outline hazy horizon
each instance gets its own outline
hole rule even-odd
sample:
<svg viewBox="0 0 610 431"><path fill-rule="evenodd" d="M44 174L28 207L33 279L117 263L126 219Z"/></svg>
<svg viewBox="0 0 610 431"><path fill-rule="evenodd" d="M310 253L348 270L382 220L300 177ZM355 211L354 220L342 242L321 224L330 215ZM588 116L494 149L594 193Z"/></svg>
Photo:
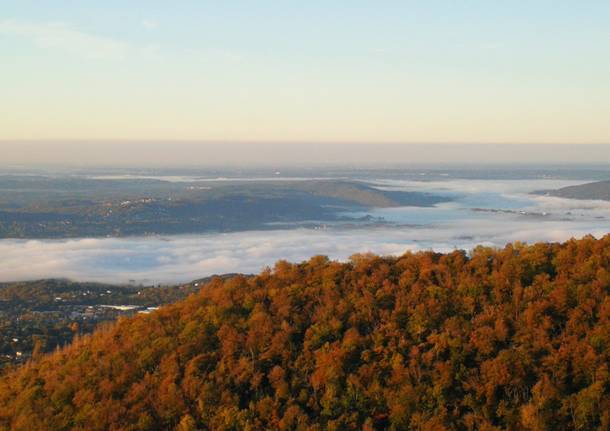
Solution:
<svg viewBox="0 0 610 431"><path fill-rule="evenodd" d="M438 143L414 144L380 143L264 142L134 141L0 141L1 158L0 168L21 166L146 167L254 167L277 166L290 167L321 166L381 166L469 164L607 164L610 159L610 144L448 144Z"/></svg>

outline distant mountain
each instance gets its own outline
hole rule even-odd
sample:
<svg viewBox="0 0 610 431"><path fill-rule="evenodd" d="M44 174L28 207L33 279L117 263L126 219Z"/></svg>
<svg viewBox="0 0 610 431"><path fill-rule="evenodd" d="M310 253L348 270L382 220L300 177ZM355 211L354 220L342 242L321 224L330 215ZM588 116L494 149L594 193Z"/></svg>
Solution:
<svg viewBox="0 0 610 431"><path fill-rule="evenodd" d="M583 184L582 185L570 186L554 190L545 190L536 192L537 194L541 194L572 199L591 200L606 200L610 201L610 180L606 181L602 181Z"/></svg>
<svg viewBox="0 0 610 431"><path fill-rule="evenodd" d="M282 262L254 277L216 278L184 300L144 315L121 319L112 326L76 339L71 346L37 358L0 378L0 430L441 430L608 430L610 424L610 235L599 240L589 237L560 244L510 245L501 250L478 247L469 255L464 252L408 254L395 258L356 254L347 264L316 257L298 265Z"/></svg>

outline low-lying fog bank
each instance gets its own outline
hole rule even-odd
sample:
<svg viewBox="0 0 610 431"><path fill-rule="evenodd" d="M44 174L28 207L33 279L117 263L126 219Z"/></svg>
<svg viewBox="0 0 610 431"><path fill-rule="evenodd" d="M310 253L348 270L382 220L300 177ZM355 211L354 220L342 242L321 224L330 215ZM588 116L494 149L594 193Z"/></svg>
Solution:
<svg viewBox="0 0 610 431"><path fill-rule="evenodd" d="M55 277L115 283L139 283L148 284L182 282L210 275L233 272L252 273L280 259L298 261L320 254L342 260L356 253L371 252L384 255L399 255L407 251L427 250L448 251L457 248L469 250L480 244L501 247L510 242L560 241L589 234L600 237L610 231L610 202L563 199L558 197L531 195L530 191L563 186L574 182L562 180L519 180L377 181L369 179L370 183L386 189L437 193L451 196L452 201L429 207L375 208L358 215L367 214L385 222L371 226L320 224L313 230L293 225L283 229L206 234L115 238L91 238L56 240L0 240L0 281L13 281Z"/></svg>

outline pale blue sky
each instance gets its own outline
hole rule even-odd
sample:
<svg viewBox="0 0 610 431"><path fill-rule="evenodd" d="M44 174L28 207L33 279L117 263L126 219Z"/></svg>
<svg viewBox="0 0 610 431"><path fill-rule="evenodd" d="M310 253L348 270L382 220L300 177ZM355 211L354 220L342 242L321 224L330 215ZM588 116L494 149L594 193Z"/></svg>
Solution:
<svg viewBox="0 0 610 431"><path fill-rule="evenodd" d="M610 1L178 1L3 1L0 5L0 139L184 139L258 141L459 142L610 143Z"/></svg>

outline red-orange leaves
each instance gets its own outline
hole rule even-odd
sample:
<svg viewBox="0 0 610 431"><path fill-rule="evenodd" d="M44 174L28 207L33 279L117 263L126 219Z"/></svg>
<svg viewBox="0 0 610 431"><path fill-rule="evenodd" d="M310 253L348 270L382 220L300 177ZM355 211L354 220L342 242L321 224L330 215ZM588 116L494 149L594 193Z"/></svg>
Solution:
<svg viewBox="0 0 610 431"><path fill-rule="evenodd" d="M90 336L77 337L73 345L34 361L0 378L0 430L250 430L269 429L292 430L610 430L610 235L598 240L589 237L560 244L510 245L501 250L479 247L469 255L463 252L406 254L398 258L356 254L348 263L332 262L320 256L299 264L281 262L257 276L213 280L197 294L148 315L125 319Z"/></svg>

